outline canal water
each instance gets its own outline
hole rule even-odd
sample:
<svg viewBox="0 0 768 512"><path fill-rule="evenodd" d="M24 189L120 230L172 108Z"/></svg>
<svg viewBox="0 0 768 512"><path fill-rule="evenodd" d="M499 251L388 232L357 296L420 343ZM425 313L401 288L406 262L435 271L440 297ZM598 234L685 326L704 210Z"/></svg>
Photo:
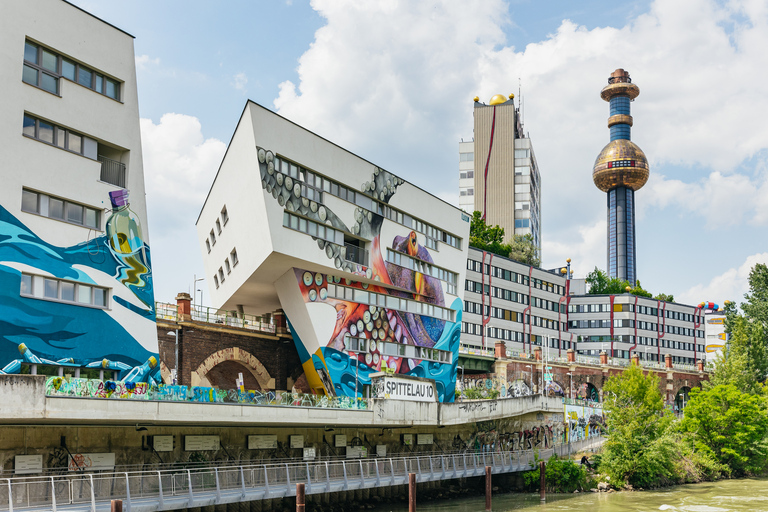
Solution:
<svg viewBox="0 0 768 512"><path fill-rule="evenodd" d="M493 512L517 511L564 512L613 512L656 511L707 512L768 512L768 478L754 479L724 480L716 482L686 485L655 491L603 493L561 494L548 494L546 503L541 504L538 494L523 494L517 493L497 494L493 495ZM420 502L417 497L417 512L483 512L485 508L485 497L478 497ZM409 505L397 503L378 506L374 512L407 512Z"/></svg>

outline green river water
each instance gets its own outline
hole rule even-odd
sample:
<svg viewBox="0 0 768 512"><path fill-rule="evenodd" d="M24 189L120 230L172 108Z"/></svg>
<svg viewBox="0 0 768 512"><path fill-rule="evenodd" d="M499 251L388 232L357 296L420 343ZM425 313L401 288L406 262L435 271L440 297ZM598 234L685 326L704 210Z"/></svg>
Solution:
<svg viewBox="0 0 768 512"><path fill-rule="evenodd" d="M672 511L699 512L768 512L768 479L741 479L679 486L667 489L655 491L605 493L561 494L548 494L546 503L541 503L538 494L525 494L511 493L494 495L492 503L494 512L512 511L575 512ZM485 499L481 496L477 497L446 500L432 500L428 502L419 502L418 497L416 511L421 512L483 512L485 508ZM408 504L385 504L376 508L376 512L407 512Z"/></svg>

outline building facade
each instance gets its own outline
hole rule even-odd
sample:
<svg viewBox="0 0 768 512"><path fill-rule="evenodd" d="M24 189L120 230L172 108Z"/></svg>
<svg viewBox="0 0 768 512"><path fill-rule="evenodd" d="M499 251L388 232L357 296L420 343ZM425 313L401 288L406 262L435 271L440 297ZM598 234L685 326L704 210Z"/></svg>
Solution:
<svg viewBox="0 0 768 512"><path fill-rule="evenodd" d="M647 160L642 150L630 140L633 120L630 114L630 104L639 94L639 88L632 82L628 72L622 69L616 69L608 79L608 85L601 90L601 98L610 103L610 116L608 120L608 126L610 130L610 141L598 155L593 168L593 181L598 188L607 194L607 263L608 275L635 284L637 277L636 264L635 209L634 193L645 185L649 176L649 168Z"/></svg>
<svg viewBox="0 0 768 512"><path fill-rule="evenodd" d="M0 174L4 183L0 191L0 368L20 356L81 364L106 358L131 366L142 364L157 351L153 289L147 228L133 37L63 0L27 0L23 2L3 2L0 8L0 86L5 98L0 104L0 131L5 142L0 149Z"/></svg>
<svg viewBox="0 0 768 512"><path fill-rule="evenodd" d="M514 96L495 95L488 104L479 102L479 98L475 98L474 109L474 141L470 143L461 142L459 146L460 162L460 206L467 211L472 196L475 211L482 212L488 224L502 226L505 231L505 244L511 240L513 234L522 235L531 234L535 245L541 251L541 178L530 138L524 133L519 111L514 102ZM474 178L470 183L469 176L470 171ZM471 157L472 169L468 167Z"/></svg>
<svg viewBox="0 0 768 512"><path fill-rule="evenodd" d="M663 362L666 354L670 354L674 363L691 364L704 357L704 316L700 307L666 302L628 294L610 295L574 294L571 290L572 281L559 269L548 271L469 247L461 344L466 353L474 349L491 349L501 340L512 353L530 353L538 345L552 357L562 357L567 349L573 348L578 355L597 356L603 350L612 358L629 359L635 352L641 360Z"/></svg>
<svg viewBox="0 0 768 512"><path fill-rule="evenodd" d="M375 372L434 380L440 401L453 401L462 310L461 285L464 281L469 223L469 216L398 177L254 103L248 102L196 224L214 307L260 316L280 308L286 316L310 389L327 395L362 396Z"/></svg>

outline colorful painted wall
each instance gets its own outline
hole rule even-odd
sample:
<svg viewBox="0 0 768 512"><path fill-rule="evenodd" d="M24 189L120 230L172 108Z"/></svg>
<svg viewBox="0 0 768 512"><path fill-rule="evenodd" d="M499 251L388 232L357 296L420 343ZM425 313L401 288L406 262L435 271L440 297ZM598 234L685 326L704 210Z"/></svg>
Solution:
<svg viewBox="0 0 768 512"><path fill-rule="evenodd" d="M71 364L84 365L106 359L122 363L123 369L142 365L158 352L155 319L155 309L149 247L145 242L139 218L130 209L126 190L109 193L114 209L107 213L106 232L69 247L54 246L32 231L0 204L0 369L20 358L20 344L25 345L29 352L47 364L69 358ZM44 286L46 277L108 290L106 308L79 305L74 301L48 300L40 289L29 289L30 282L35 287ZM30 281L22 281L22 274L38 277ZM92 235L100 232L83 230ZM57 221L51 220L53 229Z"/></svg>

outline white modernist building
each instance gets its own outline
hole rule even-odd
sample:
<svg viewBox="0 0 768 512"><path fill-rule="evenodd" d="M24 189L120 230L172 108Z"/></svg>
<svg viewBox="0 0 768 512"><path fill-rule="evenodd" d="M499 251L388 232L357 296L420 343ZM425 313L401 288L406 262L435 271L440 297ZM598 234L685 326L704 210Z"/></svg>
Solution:
<svg viewBox="0 0 768 512"><path fill-rule="evenodd" d="M361 396L373 373L384 372L434 380L440 400L453 400L462 309L461 292L466 261L469 218L459 210L398 177L254 103L248 101L198 219L197 229L214 307L260 316L282 308L288 321L310 390L331 395Z"/></svg>
<svg viewBox="0 0 768 512"><path fill-rule="evenodd" d="M0 105L0 134L5 142L0 148L0 317L0 368L18 356L22 342L32 355L54 361L72 359L78 365L106 358L132 365L141 364L158 351L147 228L134 53L132 36L63 0L26 0L0 2L0 87L4 97Z"/></svg>

